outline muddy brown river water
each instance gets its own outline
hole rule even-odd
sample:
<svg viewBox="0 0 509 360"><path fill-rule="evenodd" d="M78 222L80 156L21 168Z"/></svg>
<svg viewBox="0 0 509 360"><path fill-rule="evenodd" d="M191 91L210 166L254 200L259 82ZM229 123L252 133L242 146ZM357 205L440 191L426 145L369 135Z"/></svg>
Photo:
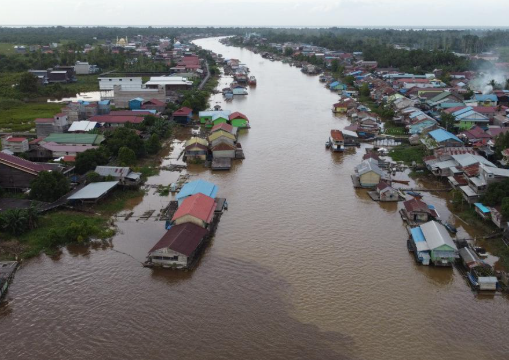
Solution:
<svg viewBox="0 0 509 360"><path fill-rule="evenodd" d="M199 167L190 169L189 173L218 184L220 196L228 198L229 210L223 216L215 237L194 271L185 273L151 270L140 266L148 251L164 232L163 223L136 218L148 209L160 210L170 199L154 194L153 188L134 209L134 216L127 221L118 220L119 232L112 241L114 247L69 247L57 258L42 256L26 262L16 275L5 304L0 308L1 359L242 359L246 360L273 359L450 359L509 359L509 300L504 296L480 297L473 294L457 270L417 266L406 248L407 233L398 213L401 203L383 205L371 201L365 192L352 187L350 176L364 153L364 147L341 154L331 154L324 145L331 128L343 128L348 120L333 115L329 109L338 96L324 89L316 77L306 76L290 65L268 61L249 51L221 45L216 39L202 39L196 43L229 58L238 58L248 65L259 84L248 93L225 106L220 95L214 96L210 105L219 103L226 109L243 112L250 118L252 129L239 135L246 157L230 171L213 173ZM425 200L435 205L443 218L450 216L443 194L425 194ZM149 180L150 184L171 183L179 174L164 171ZM220 89L232 80L221 79Z"/></svg>

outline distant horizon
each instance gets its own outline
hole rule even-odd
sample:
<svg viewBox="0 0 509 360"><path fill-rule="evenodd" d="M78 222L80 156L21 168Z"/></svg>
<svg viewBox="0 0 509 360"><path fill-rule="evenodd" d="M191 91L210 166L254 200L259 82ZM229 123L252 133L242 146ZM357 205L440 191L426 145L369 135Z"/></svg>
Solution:
<svg viewBox="0 0 509 360"><path fill-rule="evenodd" d="M96 25L74 24L0 24L0 28L22 28L59 27L92 28L106 27L115 28L176 28L244 28L248 29L253 28L265 29L263 28L286 29L306 29L304 28L315 29L348 28L355 29L390 29L435 30L501 30L509 30L509 25L499 26L463 26L429 25L118 25L104 24Z"/></svg>

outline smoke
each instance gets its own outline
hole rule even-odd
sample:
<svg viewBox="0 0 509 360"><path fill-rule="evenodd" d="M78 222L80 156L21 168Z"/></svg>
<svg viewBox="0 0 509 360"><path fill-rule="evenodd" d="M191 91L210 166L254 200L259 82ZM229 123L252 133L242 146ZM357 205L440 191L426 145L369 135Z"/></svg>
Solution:
<svg viewBox="0 0 509 360"><path fill-rule="evenodd" d="M506 81L509 77L507 71L493 67L482 69L478 72L477 77L470 82L470 88L475 91L479 91L485 94L489 94L493 92L497 88L505 89ZM495 89L492 84L493 80L495 83Z"/></svg>

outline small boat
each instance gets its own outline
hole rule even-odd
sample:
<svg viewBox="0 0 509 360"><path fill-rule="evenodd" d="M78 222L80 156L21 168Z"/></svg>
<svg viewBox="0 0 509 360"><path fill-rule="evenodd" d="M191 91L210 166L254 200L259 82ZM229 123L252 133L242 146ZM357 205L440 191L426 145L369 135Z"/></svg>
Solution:
<svg viewBox="0 0 509 360"><path fill-rule="evenodd" d="M408 191L406 192L409 196L410 195L417 198L422 198L422 194L414 191Z"/></svg>
<svg viewBox="0 0 509 360"><path fill-rule="evenodd" d="M451 224L449 222L445 222L444 226L445 226L447 230L453 234L456 234L457 233L457 229Z"/></svg>
<svg viewBox="0 0 509 360"><path fill-rule="evenodd" d="M257 80L256 80L255 76L250 76L249 79L249 85L251 86L255 86L257 84Z"/></svg>
<svg viewBox="0 0 509 360"><path fill-rule="evenodd" d="M329 141L328 140L325 144L326 149L329 149L331 146L331 142Z"/></svg>
<svg viewBox="0 0 509 360"><path fill-rule="evenodd" d="M487 253L485 248L481 247L474 247L474 250L478 255L483 257L487 256Z"/></svg>

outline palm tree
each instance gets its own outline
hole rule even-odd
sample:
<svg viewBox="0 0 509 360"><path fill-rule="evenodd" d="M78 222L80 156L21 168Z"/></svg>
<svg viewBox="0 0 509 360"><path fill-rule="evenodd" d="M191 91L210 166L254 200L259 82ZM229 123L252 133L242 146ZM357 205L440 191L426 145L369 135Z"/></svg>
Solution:
<svg viewBox="0 0 509 360"><path fill-rule="evenodd" d="M22 209L12 209L4 212L2 216L2 226L5 230L14 235L19 235L27 230L27 220L26 211Z"/></svg>
<svg viewBox="0 0 509 360"><path fill-rule="evenodd" d="M39 213L38 209L32 204L29 208L25 210L25 214L27 222L28 229L32 230L38 227Z"/></svg>

